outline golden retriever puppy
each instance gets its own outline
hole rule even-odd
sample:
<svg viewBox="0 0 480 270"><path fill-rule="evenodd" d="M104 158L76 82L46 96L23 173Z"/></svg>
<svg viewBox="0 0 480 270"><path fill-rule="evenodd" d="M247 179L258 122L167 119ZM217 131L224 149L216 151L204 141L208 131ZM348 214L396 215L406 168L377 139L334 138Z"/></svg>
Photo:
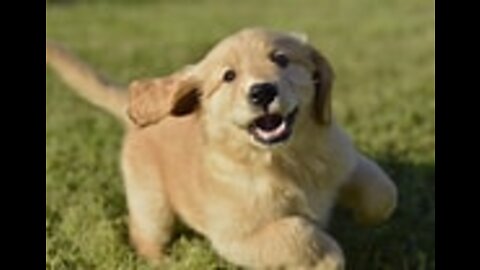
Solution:
<svg viewBox="0 0 480 270"><path fill-rule="evenodd" d="M340 246L325 230L333 205L337 202L351 209L357 220L363 223L376 223L388 219L396 205L397 193L395 185L377 164L357 151L333 118L331 110L332 69L327 59L298 35L277 32L259 28L243 30L221 41L200 61L169 76L135 81L129 86L128 95L120 87L109 84L76 58L57 45L47 43L47 60L72 87L89 100L113 113L125 122L127 129L121 160L128 205L130 238L138 253L154 261L160 261L164 253L165 244L170 240L176 219L180 220L207 238L218 253L233 264L253 269L313 269L332 270L344 269L345 262Z"/></svg>

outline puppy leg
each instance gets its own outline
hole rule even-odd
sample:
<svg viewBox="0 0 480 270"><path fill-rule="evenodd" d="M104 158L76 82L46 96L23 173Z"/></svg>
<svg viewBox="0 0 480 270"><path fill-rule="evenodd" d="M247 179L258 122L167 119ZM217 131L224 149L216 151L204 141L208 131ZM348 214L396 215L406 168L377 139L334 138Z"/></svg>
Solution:
<svg viewBox="0 0 480 270"><path fill-rule="evenodd" d="M132 158L131 162L128 157L123 159L123 169L129 215L129 234L131 243L135 248L138 254L155 263L159 263L163 255L163 247L170 239L173 230L174 222L174 214L166 199L162 183L160 177L156 171L148 167L147 163L136 162Z"/></svg>
<svg viewBox="0 0 480 270"><path fill-rule="evenodd" d="M344 256L336 241L327 234L319 229L315 224L301 217L287 217L271 223L246 236L211 239L214 247L220 254L232 262L248 268L261 269L294 269L339 270L344 269Z"/></svg>
<svg viewBox="0 0 480 270"><path fill-rule="evenodd" d="M395 185L382 169L374 162L359 154L359 161L355 170L350 178L340 191L339 200L340 204L352 210L355 218L360 224L369 225L377 224L387 219L393 212L397 203L397 190Z"/></svg>

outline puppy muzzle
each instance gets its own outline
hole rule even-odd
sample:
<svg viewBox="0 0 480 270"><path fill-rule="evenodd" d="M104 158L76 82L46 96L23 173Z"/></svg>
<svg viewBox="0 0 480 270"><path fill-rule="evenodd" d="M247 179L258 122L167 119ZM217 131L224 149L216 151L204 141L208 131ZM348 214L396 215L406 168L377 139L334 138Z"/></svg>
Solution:
<svg viewBox="0 0 480 270"><path fill-rule="evenodd" d="M248 132L252 135L255 140L256 141L262 144L269 145L285 142L291 137L294 123L298 112L298 107L291 111L291 112L284 116L279 113L272 113L266 112L262 115L254 119L250 124L248 128Z"/></svg>

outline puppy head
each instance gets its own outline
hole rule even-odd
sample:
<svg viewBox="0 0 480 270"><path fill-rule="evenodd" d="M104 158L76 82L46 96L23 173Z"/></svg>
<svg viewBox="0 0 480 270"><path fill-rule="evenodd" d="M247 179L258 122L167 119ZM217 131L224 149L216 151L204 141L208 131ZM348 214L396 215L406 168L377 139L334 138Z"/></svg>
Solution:
<svg viewBox="0 0 480 270"><path fill-rule="evenodd" d="M257 28L244 30L222 41L198 64L196 73L203 79L202 89L204 97L202 103L209 133L224 137L228 140L247 141L257 147L272 149L271 146L280 146L294 139L299 132L308 132L306 125L329 126L331 116L330 99L333 77L333 72L327 60L302 38L296 35L280 33Z"/></svg>
<svg viewBox="0 0 480 270"><path fill-rule="evenodd" d="M333 72L327 60L301 37L297 35L280 33L256 28L241 31L225 39L216 46L195 66L167 77L133 83L130 88L131 96L129 115L136 124L143 126L157 122L165 116L179 116L198 111L204 124L205 134L213 139L245 143L265 149L275 145L281 145L295 138L295 133L305 131L304 125L328 125L331 118L330 99L333 77Z"/></svg>

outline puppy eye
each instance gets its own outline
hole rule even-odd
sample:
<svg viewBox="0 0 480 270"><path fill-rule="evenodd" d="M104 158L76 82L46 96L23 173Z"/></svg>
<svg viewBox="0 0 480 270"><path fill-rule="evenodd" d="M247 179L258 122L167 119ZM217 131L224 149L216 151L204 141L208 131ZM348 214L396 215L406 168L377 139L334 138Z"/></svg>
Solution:
<svg viewBox="0 0 480 270"><path fill-rule="evenodd" d="M275 51L270 54L270 60L279 66L283 68L286 68L290 62L288 57L283 53L278 51Z"/></svg>
<svg viewBox="0 0 480 270"><path fill-rule="evenodd" d="M232 70L230 69L226 71L223 76L223 80L226 82L230 82L234 80L236 76L236 74L234 70Z"/></svg>

